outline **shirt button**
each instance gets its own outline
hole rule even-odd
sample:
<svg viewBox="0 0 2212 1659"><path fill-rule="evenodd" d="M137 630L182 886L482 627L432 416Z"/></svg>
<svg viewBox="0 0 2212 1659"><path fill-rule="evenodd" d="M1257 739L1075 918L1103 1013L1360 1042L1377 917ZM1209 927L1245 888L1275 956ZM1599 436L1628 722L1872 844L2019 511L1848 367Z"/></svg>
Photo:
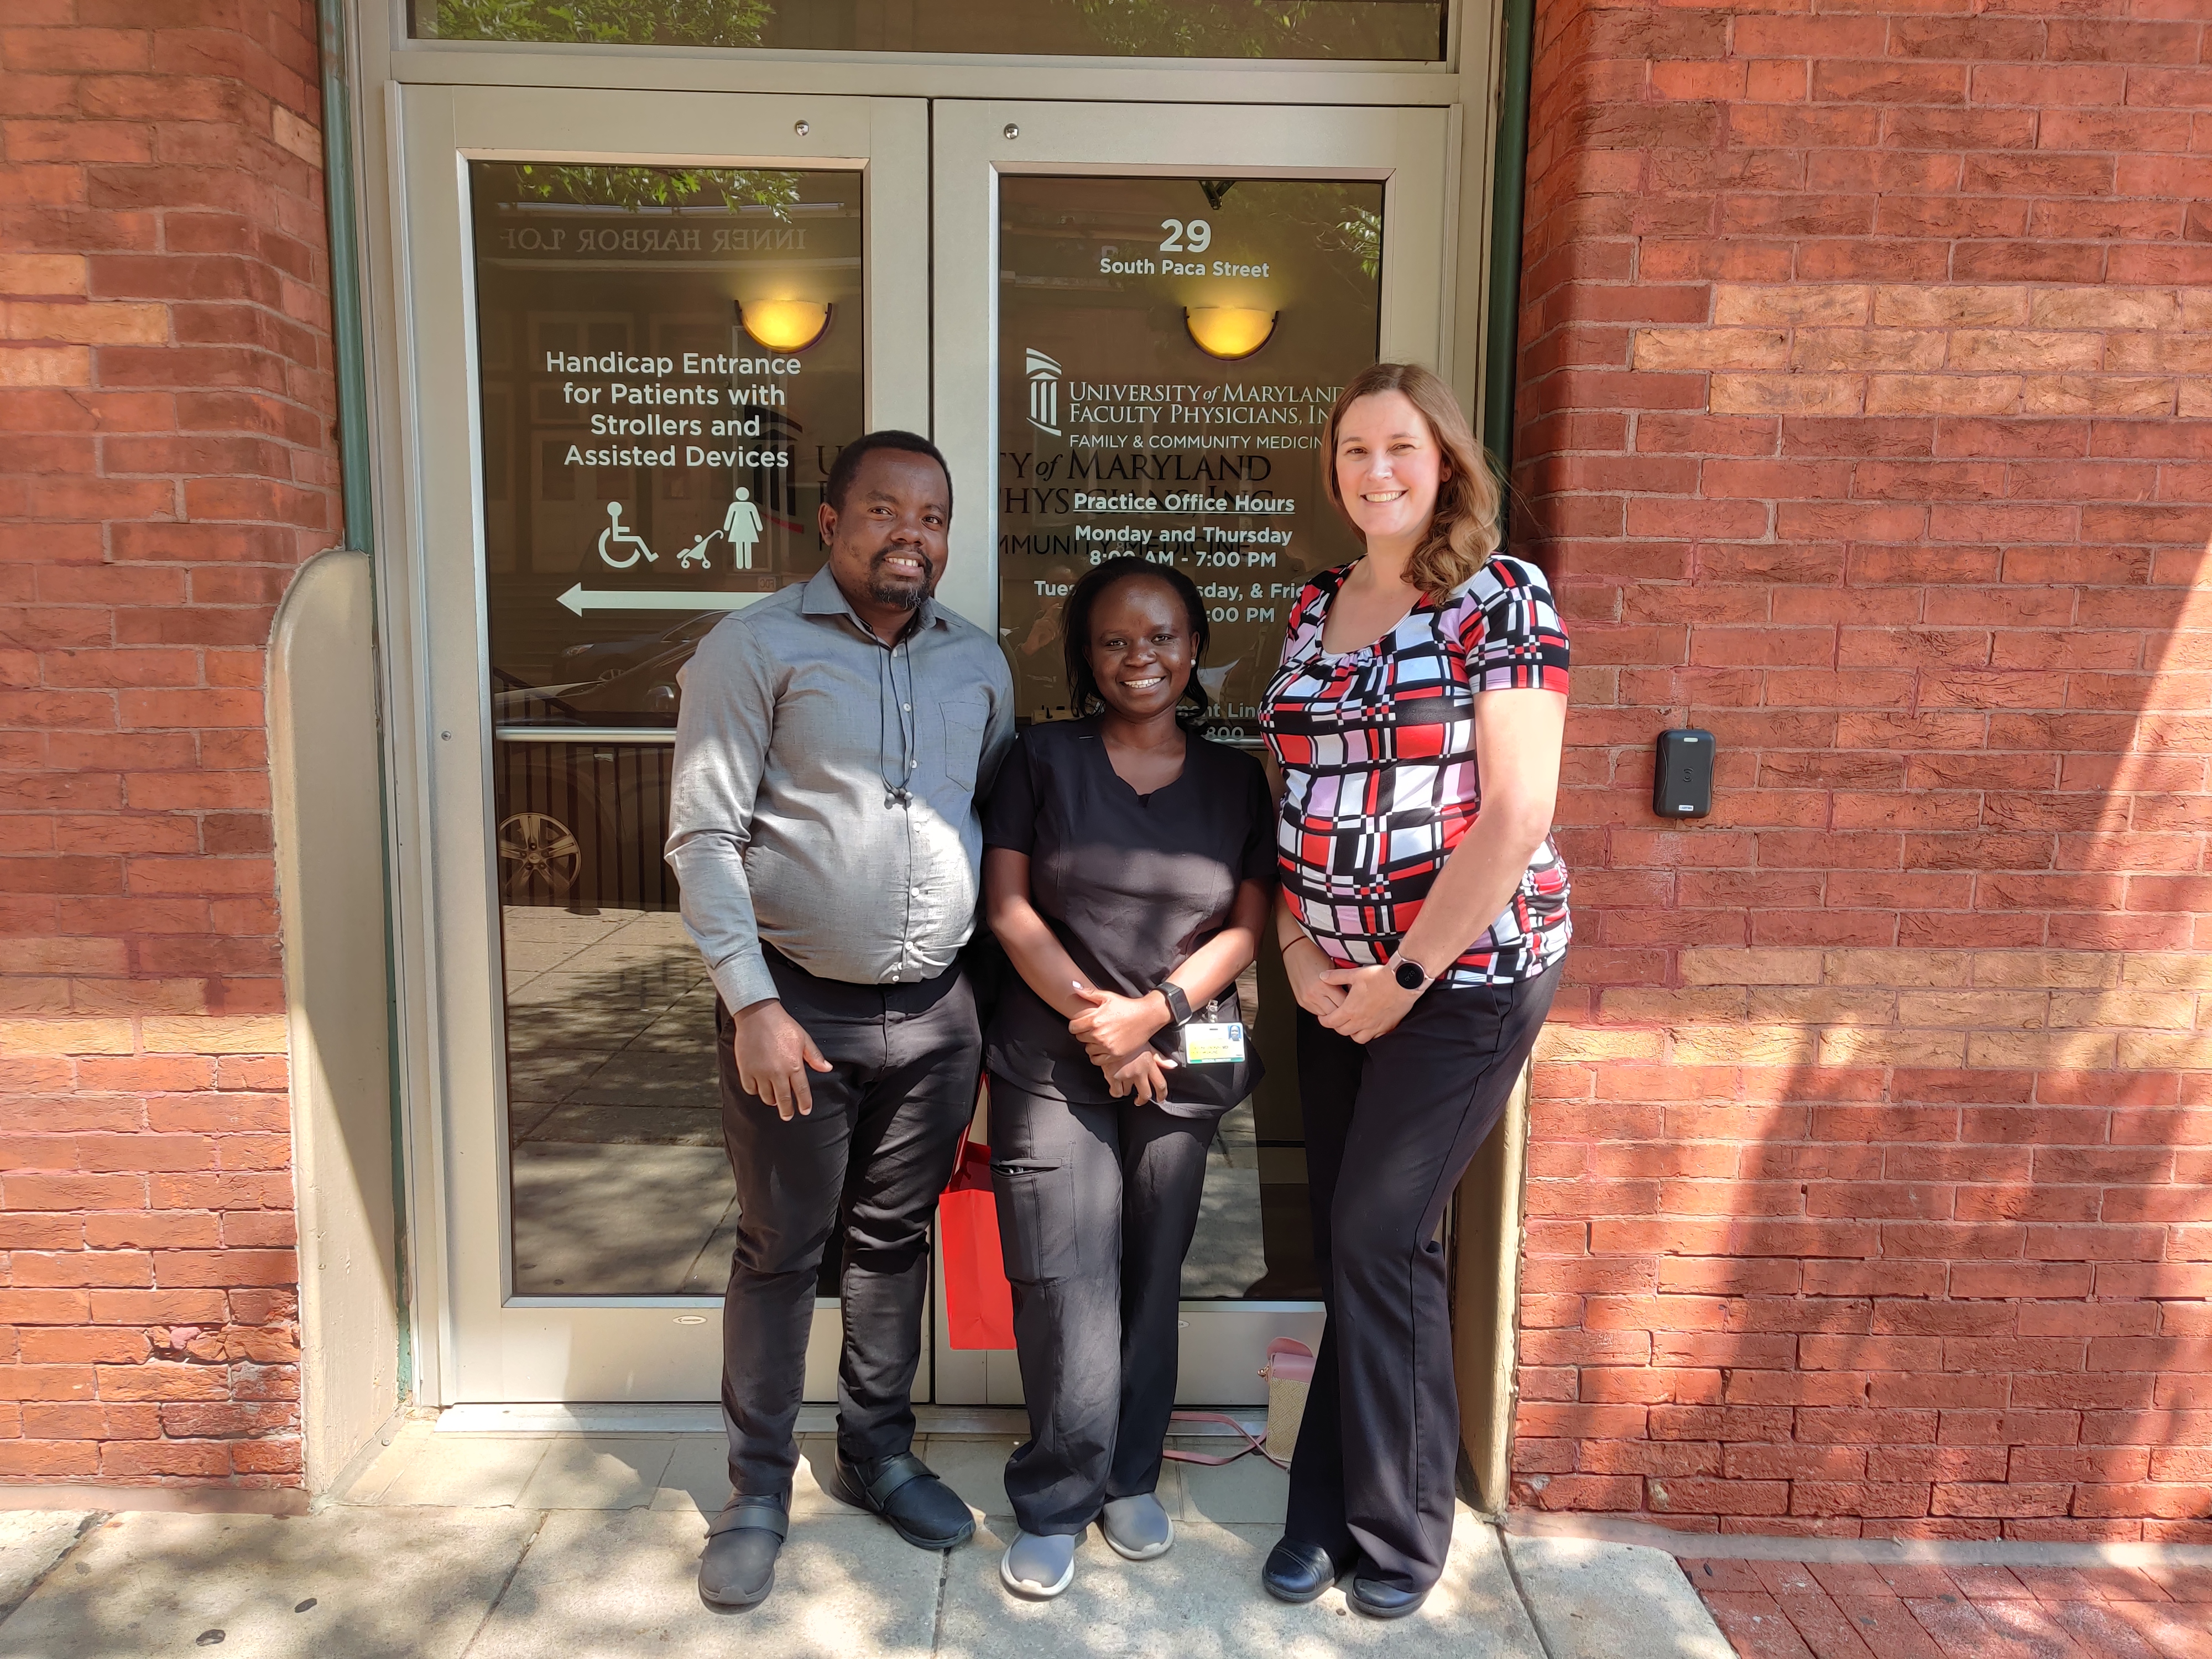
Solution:
<svg viewBox="0 0 2212 1659"><path fill-rule="evenodd" d="M911 704L902 703L902 710L904 712L911 712Z"/></svg>

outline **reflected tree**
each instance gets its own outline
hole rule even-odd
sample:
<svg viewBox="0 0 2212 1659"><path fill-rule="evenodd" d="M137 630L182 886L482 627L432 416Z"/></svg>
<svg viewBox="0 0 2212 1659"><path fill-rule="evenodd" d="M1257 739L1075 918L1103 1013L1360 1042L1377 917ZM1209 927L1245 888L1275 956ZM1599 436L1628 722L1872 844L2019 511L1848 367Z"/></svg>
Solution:
<svg viewBox="0 0 2212 1659"><path fill-rule="evenodd" d="M1233 186L1243 193L1244 204L1259 213L1310 232L1316 247L1338 258L1326 261L1324 267L1358 291L1374 281L1380 270L1382 219L1375 203L1380 192L1373 184L1309 180L1243 180ZM1210 201L1226 196L1232 186L1223 180L1201 184ZM1343 257L1357 262L1358 277Z"/></svg>
<svg viewBox="0 0 2212 1659"><path fill-rule="evenodd" d="M1382 228L1380 214L1370 209L1353 204L1347 217L1333 227L1340 246L1358 257L1363 274L1370 279L1379 275Z"/></svg>
<svg viewBox="0 0 2212 1659"><path fill-rule="evenodd" d="M622 46L792 47L1230 58L1434 60L1443 58L1444 6L1431 0L945 0L892 9L865 0L415 0L421 33L438 38Z"/></svg>
<svg viewBox="0 0 2212 1659"><path fill-rule="evenodd" d="M1233 57L1257 58L1398 58L1407 56L1403 41L1377 39L1378 29L1397 33L1403 26L1390 7L1349 7L1336 0L1072 0L1072 4L1103 50L1120 55L1167 58Z"/></svg>
<svg viewBox="0 0 2212 1659"><path fill-rule="evenodd" d="M764 206L782 218L799 200L799 179L795 173L769 170L684 168L544 163L519 163L513 168L518 197L531 201L621 207L632 210L720 205L727 209Z"/></svg>
<svg viewBox="0 0 2212 1659"><path fill-rule="evenodd" d="M608 46L641 45L750 47L761 46L763 31L775 13L771 0L438 0L434 33L441 38L543 42L559 41Z"/></svg>

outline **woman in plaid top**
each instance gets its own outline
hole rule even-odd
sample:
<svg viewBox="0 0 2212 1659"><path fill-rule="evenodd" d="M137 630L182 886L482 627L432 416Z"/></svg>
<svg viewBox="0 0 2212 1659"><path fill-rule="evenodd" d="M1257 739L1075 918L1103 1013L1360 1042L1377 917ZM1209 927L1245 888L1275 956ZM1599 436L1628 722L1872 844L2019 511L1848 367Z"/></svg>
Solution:
<svg viewBox="0 0 2212 1659"><path fill-rule="evenodd" d="M1263 717L1286 785L1277 827L1281 886L1277 928L1293 994L1316 1249L1329 1316L1292 1467L1285 1531L1262 1571L1267 1589L1286 1601L1311 1601L1357 1563L1352 1605L1380 1618L1412 1613L1442 1572L1450 1535L1458 1430L1444 1255L1433 1238L1452 1191L1500 1115L1550 1006L1571 933L1566 872L1550 838L1567 702L1568 641L1541 572L1496 550L1498 495L1449 388L1425 368L1381 363L1344 388L1326 434L1330 495L1365 541L1364 556L1310 581L1297 603Z"/></svg>

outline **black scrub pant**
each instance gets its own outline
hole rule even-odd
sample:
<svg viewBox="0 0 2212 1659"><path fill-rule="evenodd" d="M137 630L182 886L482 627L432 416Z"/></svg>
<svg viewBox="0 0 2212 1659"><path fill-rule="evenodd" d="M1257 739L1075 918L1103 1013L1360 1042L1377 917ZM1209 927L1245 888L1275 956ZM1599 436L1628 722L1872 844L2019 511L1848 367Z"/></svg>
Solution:
<svg viewBox="0 0 2212 1659"><path fill-rule="evenodd" d="M911 984L861 985L817 978L769 950L767 957L783 1007L809 1033L833 1071L811 1074L812 1112L787 1121L738 1085L732 1047L732 1016L717 1004L723 1127L740 1209L725 1306L722 1396L729 1437L729 1473L737 1495L787 1498L798 1458L794 1436L820 1266L833 1227L842 1227L843 1341L839 1375L838 1445L854 1462L910 1451L915 1423L911 1403L929 1275L929 1229L975 1103L981 1045L973 993L957 965L931 980Z"/></svg>
<svg viewBox="0 0 2212 1659"><path fill-rule="evenodd" d="M1327 1549L1339 1562L1364 1556L1363 1576L1394 1588L1423 1591L1438 1580L1445 1563L1453 1519L1458 1429L1444 1246L1434 1237L1453 1190L1497 1121L1538 1036L1560 976L1557 965L1539 978L1508 986L1431 988L1393 1031L1365 1046L1329 1030L1301 1009L1297 1018L1297 1051L1316 1251L1328 1316L1291 1469L1285 1536Z"/></svg>
<svg viewBox="0 0 2212 1659"><path fill-rule="evenodd" d="M1176 1388L1181 1270L1195 1229L1217 1113L1192 1119L1131 1102L1086 1106L1041 1097L994 1075L989 1108L994 1179L1005 1267L1012 1287L1016 1342L1032 1434L1009 1458L1004 1481L1019 1528L1036 1535L1080 1534L1111 1499L1152 1492L1157 1485Z"/></svg>

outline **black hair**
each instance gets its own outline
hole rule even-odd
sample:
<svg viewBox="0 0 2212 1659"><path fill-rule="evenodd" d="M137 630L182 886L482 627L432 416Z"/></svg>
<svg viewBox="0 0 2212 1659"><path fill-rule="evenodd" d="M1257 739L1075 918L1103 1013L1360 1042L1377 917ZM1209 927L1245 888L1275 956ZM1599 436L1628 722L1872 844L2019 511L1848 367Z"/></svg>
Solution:
<svg viewBox="0 0 2212 1659"><path fill-rule="evenodd" d="M824 486L824 500L833 508L842 513L862 460L870 453L879 451L894 451L924 455L935 462L945 474L947 516L951 515L952 490L949 467L939 448L926 436L900 429L883 429L865 434L843 447L831 468Z"/></svg>
<svg viewBox="0 0 2212 1659"><path fill-rule="evenodd" d="M1176 567L1126 555L1108 558L1081 576L1066 597L1062 619L1064 653L1073 712L1080 718L1104 705L1088 656L1091 612L1106 592L1124 580L1145 576L1164 583L1178 595L1186 611L1194 639L1193 672L1176 712L1179 722L1188 728L1202 725L1210 712L1210 698L1195 669L1204 659L1210 636L1206 605L1194 582Z"/></svg>

